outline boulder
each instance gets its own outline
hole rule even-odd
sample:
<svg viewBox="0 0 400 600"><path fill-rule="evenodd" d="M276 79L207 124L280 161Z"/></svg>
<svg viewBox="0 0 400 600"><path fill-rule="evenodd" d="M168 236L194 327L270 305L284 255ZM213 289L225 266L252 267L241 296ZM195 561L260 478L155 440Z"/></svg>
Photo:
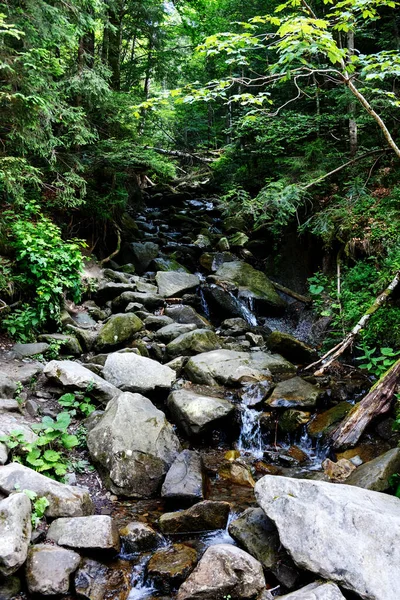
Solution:
<svg viewBox="0 0 400 600"><path fill-rule="evenodd" d="M172 384L176 378L176 373L168 367L152 359L138 355L134 353L111 353L107 359L103 371L103 375L107 382L124 391L129 391L142 393L146 393L155 389L170 389Z"/></svg>
<svg viewBox="0 0 400 600"><path fill-rule="evenodd" d="M17 412L17 414L20 410L20 405L17 400L11 399L4 399L0 398L0 413L5 412Z"/></svg>
<svg viewBox="0 0 400 600"><path fill-rule="evenodd" d="M169 258L157 258L153 260L153 264L156 271L172 271L176 272L189 273L188 269L177 261L173 259Z"/></svg>
<svg viewBox="0 0 400 600"><path fill-rule="evenodd" d="M187 509L178 512L164 513L159 520L159 524L161 531L165 534L175 534L190 533L202 531L207 531L219 529L225 529L227 524L230 510L230 506L228 502L204 500Z"/></svg>
<svg viewBox="0 0 400 600"><path fill-rule="evenodd" d="M213 331L206 329L198 329L181 335L168 344L166 350L170 359L180 356L190 356L214 350L220 349L222 345L220 339Z"/></svg>
<svg viewBox="0 0 400 600"><path fill-rule="evenodd" d="M208 320L200 315L195 309L190 306L181 304L182 305L176 305L170 306L165 309L165 315L173 319L175 322L183 324L195 324L198 328L211 327L211 326Z"/></svg>
<svg viewBox="0 0 400 600"><path fill-rule="evenodd" d="M129 304L134 303L140 304L149 310L155 310L163 306L165 302L164 298L154 293L148 292L123 292L122 294L113 300L112 305L113 312L121 313L126 310Z"/></svg>
<svg viewBox="0 0 400 600"><path fill-rule="evenodd" d="M170 394L167 400L167 405L175 421L182 430L189 436L198 436L208 433L222 425L229 417L233 417L234 411L234 407L232 403L226 399L205 395L189 389L182 388L174 391Z"/></svg>
<svg viewBox="0 0 400 600"><path fill-rule="evenodd" d="M129 342L134 338L135 334L143 328L143 322L134 314L130 313L114 314L110 318L101 328L96 339L95 348L98 351L108 350L119 347Z"/></svg>
<svg viewBox="0 0 400 600"><path fill-rule="evenodd" d="M247 553L237 547L227 544L216 544L207 549L196 568L178 590L177 600L197 600L209 598L217 599L228 598L234 600L254 598L258 596L265 587L265 581L262 566L259 562Z"/></svg>
<svg viewBox="0 0 400 600"><path fill-rule="evenodd" d="M43 363L36 361L32 361L26 362L14 360L3 365L3 369L0 370L0 397L5 398L10 398L14 396L17 386L17 382L20 382L24 385L30 384L33 377L37 377L43 370Z"/></svg>
<svg viewBox="0 0 400 600"><path fill-rule="evenodd" d="M7 494L12 494L18 485L21 490L25 489L30 490L36 493L38 497L46 497L49 503L45 514L49 517L77 517L89 515L93 513L93 506L88 491L82 488L68 485L58 482L16 462L14 462L5 466L0 469L0 492Z"/></svg>
<svg viewBox="0 0 400 600"><path fill-rule="evenodd" d="M337 585L331 582L325 583L319 582L315 582L287 595L277 597L277 599L286 600L345 600L345 598Z"/></svg>
<svg viewBox="0 0 400 600"><path fill-rule="evenodd" d="M272 520L267 517L261 508L248 508L237 518L229 524L228 531L235 541L250 554L260 562L265 570L272 572L283 585L289 589L293 588L298 578L298 574L296 570L295 565L281 545L277 529Z"/></svg>
<svg viewBox="0 0 400 600"><path fill-rule="evenodd" d="M239 261L225 262L216 272L216 275L220 280L232 282L239 288L240 295L254 300L265 306L277 311L282 311L285 307L285 303L278 294L271 282L264 273L255 269L247 263Z"/></svg>
<svg viewBox="0 0 400 600"><path fill-rule="evenodd" d="M106 403L121 393L116 387L77 362L69 361L61 361L53 360L47 364L44 370L45 375L51 380L72 391L83 390L85 393L89 386L91 396L101 402Z"/></svg>
<svg viewBox="0 0 400 600"><path fill-rule="evenodd" d="M75 356L80 356L83 351L81 346L79 342L75 336L64 334L52 333L54 334L43 334L39 336L37 340L47 342L49 345L53 342L61 342L60 350L60 354L69 354Z"/></svg>
<svg viewBox="0 0 400 600"><path fill-rule="evenodd" d="M201 457L197 452L185 449L181 452L172 464L167 474L161 490L161 496L166 499L173 499L184 503L188 502L193 503L204 499L204 493L203 486L204 486Z"/></svg>
<svg viewBox="0 0 400 600"><path fill-rule="evenodd" d="M50 347L48 343L43 342L39 343L17 343L13 345L12 349L12 353L14 357L20 359L32 357L38 355L43 355Z"/></svg>
<svg viewBox="0 0 400 600"><path fill-rule="evenodd" d="M18 381L17 379L15 380L7 375L5 372L0 371L0 398L9 398L13 397L16 391L17 387L16 381Z"/></svg>
<svg viewBox="0 0 400 600"><path fill-rule="evenodd" d="M159 330L164 327L165 327L174 323L173 319L164 315L151 315L145 319L144 324L147 330Z"/></svg>
<svg viewBox="0 0 400 600"><path fill-rule="evenodd" d="M279 417L278 426L280 430L284 433L293 433L306 424L310 421L311 416L311 412L302 411L294 409L290 409L284 411Z"/></svg>
<svg viewBox="0 0 400 600"><path fill-rule="evenodd" d="M400 502L398 498L348 485L277 476L266 476L256 483L255 493L257 501L268 517L276 523L282 545L287 549L297 565L353 591L365 600L388 600L397 598L400 583L397 568L400 558L400 548L398 542L400 531Z"/></svg>
<svg viewBox="0 0 400 600"><path fill-rule="evenodd" d="M192 382L208 385L236 385L246 382L270 379L272 375L290 374L295 372L295 367L283 358L277 355L259 351L249 352L239 352L232 350L216 350L200 354L190 359L185 368L186 375Z"/></svg>
<svg viewBox="0 0 400 600"><path fill-rule="evenodd" d="M156 280L158 287L158 293L164 297L176 297L181 295L184 293L192 290L199 286L200 282L198 276L188 273L172 271L157 271Z"/></svg>
<svg viewBox="0 0 400 600"><path fill-rule="evenodd" d="M30 425L22 415L6 412L0 412L0 436L8 436L14 432L17 431L23 434L25 441L31 443L37 440L37 436L31 429Z"/></svg>
<svg viewBox="0 0 400 600"><path fill-rule="evenodd" d="M5 443L0 443L0 465L5 465L8 459L9 450Z"/></svg>
<svg viewBox="0 0 400 600"><path fill-rule="evenodd" d="M173 323L158 330L155 335L155 339L164 343L168 343L182 335L188 333L197 329L195 324L189 324Z"/></svg>
<svg viewBox="0 0 400 600"><path fill-rule="evenodd" d="M0 501L0 575L7 577L19 569L26 559L31 536L31 502L25 493L16 493Z"/></svg>
<svg viewBox="0 0 400 600"><path fill-rule="evenodd" d="M326 411L316 415L315 416L308 426L308 432L311 437L319 437L326 436L329 432L331 427L336 423L342 420L350 411L354 406L348 402L341 402Z"/></svg>
<svg viewBox="0 0 400 600"><path fill-rule="evenodd" d="M47 538L59 545L72 548L98 550L110 550L118 552L120 548L120 541L118 531L114 521L109 515L93 515L91 516L68 518L58 518L52 522L47 533Z"/></svg>
<svg viewBox="0 0 400 600"><path fill-rule="evenodd" d="M92 458L100 467L105 476L107 486L114 493L132 497L146 498L156 494L167 471L179 452L180 445L171 425L167 421L163 412L159 410L146 398L138 394L125 393L109 403L104 414L87 435L87 445Z"/></svg>
<svg viewBox="0 0 400 600"><path fill-rule="evenodd" d="M400 448L394 448L372 460L358 467L346 480L346 484L357 486L362 488L379 492L386 491L390 486L390 480L393 475L400 472Z"/></svg>
<svg viewBox="0 0 400 600"><path fill-rule="evenodd" d="M230 318L225 320L221 324L221 330L224 335L233 336L235 337L243 335L250 330L250 326L247 321L242 318Z"/></svg>
<svg viewBox="0 0 400 600"><path fill-rule="evenodd" d="M273 408L295 408L300 407L311 408L315 407L321 392L318 387L311 384L299 377L293 377L277 384L268 400L266 401L267 405Z"/></svg>
<svg viewBox="0 0 400 600"><path fill-rule="evenodd" d="M318 359L318 354L316 350L289 334L278 331L273 331L268 337L266 341L268 348L280 354L295 364L308 364Z"/></svg>
<svg viewBox="0 0 400 600"><path fill-rule="evenodd" d="M78 568L80 561L80 555L73 551L43 544L39 544L30 548L26 568L26 578L28 589L31 594L40 594L45 596L63 594L68 593L70 586L70 577Z"/></svg>
<svg viewBox="0 0 400 600"><path fill-rule="evenodd" d="M111 282L107 281L103 281L99 286L95 293L95 297L97 302L102 305L111 300L113 300L125 292L133 292L136 288L136 284L132 282L132 283Z"/></svg>
<svg viewBox="0 0 400 600"><path fill-rule="evenodd" d="M89 558L83 558L81 564L74 577L74 584L77 595L88 600L128 600L129 594L132 587L132 572L129 561L115 561L105 564Z"/></svg>
<svg viewBox="0 0 400 600"><path fill-rule="evenodd" d="M218 475L223 479L230 481L234 484L253 488L255 483L250 470L248 466L238 461L229 461L224 464L220 467L218 471Z"/></svg>
<svg viewBox="0 0 400 600"><path fill-rule="evenodd" d="M158 257L159 249L158 245L152 242L139 243L135 242L126 245L123 250L123 258L128 262L132 262L134 265L137 273L141 274L145 272L149 266L152 260Z"/></svg>
<svg viewBox="0 0 400 600"><path fill-rule="evenodd" d="M157 550L151 557L147 567L147 575L152 583L164 592L169 593L178 587L188 576L193 570L197 561L197 553L195 549L185 544L173 544L171 546Z"/></svg>
<svg viewBox="0 0 400 600"><path fill-rule="evenodd" d="M212 308L222 319L228 315L232 317L247 319L251 318L249 313L249 309L229 290L221 286L212 284L210 285L203 285L203 290L205 297ZM254 322L251 324L255 325L257 321L255 316L253 315Z"/></svg>
<svg viewBox="0 0 400 600"><path fill-rule="evenodd" d="M163 539L162 536L149 526L139 521L133 521L124 526L119 532L124 551L126 553L132 553L148 551L153 549L161 543Z"/></svg>

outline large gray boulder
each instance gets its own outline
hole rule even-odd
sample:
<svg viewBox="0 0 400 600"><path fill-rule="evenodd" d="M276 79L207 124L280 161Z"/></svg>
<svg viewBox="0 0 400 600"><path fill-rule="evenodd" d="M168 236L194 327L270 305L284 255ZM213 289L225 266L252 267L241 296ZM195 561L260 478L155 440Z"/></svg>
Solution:
<svg viewBox="0 0 400 600"><path fill-rule="evenodd" d="M73 551L53 546L43 544L39 544L30 548L26 568L26 578L28 589L31 594L40 594L45 596L52 595L64 594L68 593L70 586L70 577L77 569L81 559L80 555Z"/></svg>
<svg viewBox="0 0 400 600"><path fill-rule="evenodd" d="M163 412L159 410L146 398L138 394L124 393L109 403L104 414L99 419L97 423L88 433L87 444L92 458L99 466L105 476L107 486L114 493L132 497L147 498L157 493L164 477L170 466L180 451L179 441Z"/></svg>
<svg viewBox="0 0 400 600"><path fill-rule="evenodd" d="M47 539L53 541L58 545L81 549L112 550L118 552L120 548L120 542L118 530L115 523L111 517L107 515L92 515L92 516L69 518L59 518L52 522L47 533Z"/></svg>
<svg viewBox="0 0 400 600"><path fill-rule="evenodd" d="M297 364L302 363L308 364L318 359L318 354L316 350L296 338L290 334L278 331L273 331L268 337L266 342L269 349L282 355L289 360Z"/></svg>
<svg viewBox="0 0 400 600"><path fill-rule="evenodd" d="M197 436L205 434L220 426L227 419L233 416L234 411L234 407L232 403L225 399L206 395L189 389L182 388L172 392L167 399L167 404L175 422L188 436Z"/></svg>
<svg viewBox="0 0 400 600"><path fill-rule="evenodd" d="M201 456L197 452L185 449L179 454L171 466L167 474L161 490L161 496L166 499L173 499L184 503L189 502L193 503L204 499L204 493L203 489L204 485Z"/></svg>
<svg viewBox="0 0 400 600"><path fill-rule="evenodd" d="M264 273L255 269L247 263L239 261L225 262L216 272L216 277L221 280L232 282L239 288L239 295L255 300L272 309L281 311L285 308L286 304L278 294L271 282Z"/></svg>
<svg viewBox="0 0 400 600"><path fill-rule="evenodd" d="M277 529L272 520L267 517L261 508L252 507L247 509L237 518L230 523L228 529L230 534L236 542L255 558L260 561L265 570L272 572L283 585L289 589L293 588L298 577L298 573L293 562L282 547Z"/></svg>
<svg viewBox="0 0 400 600"><path fill-rule="evenodd" d="M346 480L346 485L352 485L371 490L381 492L387 490L390 486L390 480L393 475L400 472L400 448L394 448L372 460L358 467Z"/></svg>
<svg viewBox="0 0 400 600"><path fill-rule="evenodd" d="M211 327L211 325L207 319L202 316L192 307L188 305L179 304L170 306L165 309L165 315L173 319L175 322L183 324L193 324L197 326L197 328Z"/></svg>
<svg viewBox="0 0 400 600"><path fill-rule="evenodd" d="M0 469L0 491L5 494L12 494L18 485L21 490L25 489L30 490L36 493L38 497L46 497L49 503L45 514L49 517L76 517L89 515L93 513L93 505L89 494L85 489L60 483L33 470L20 464L14 462L5 466Z"/></svg>
<svg viewBox="0 0 400 600"><path fill-rule="evenodd" d="M112 304L112 308L114 312L120 313L123 311L125 311L129 304L134 303L138 303L143 305L146 309L150 310L154 310L163 306L165 302L164 298L158 295L151 292L137 292L124 292L119 296L113 300Z"/></svg>
<svg viewBox="0 0 400 600"><path fill-rule="evenodd" d="M287 595L277 597L277 599L294 600L345 600L345 599L337 585L331 582L325 583L315 582Z"/></svg>
<svg viewBox="0 0 400 600"><path fill-rule="evenodd" d="M217 544L208 548L201 559L198 565L178 591L177 600L198 600L211 598L215 599L230 598L234 600L254 598L258 596L265 587L265 581L262 566L257 560L242 550L232 545L226 544Z"/></svg>
<svg viewBox="0 0 400 600"><path fill-rule="evenodd" d="M183 334L188 333L197 329L195 324L172 323L163 327L157 331L155 335L155 339L168 344L168 343L177 338Z"/></svg>
<svg viewBox="0 0 400 600"><path fill-rule="evenodd" d="M6 577L17 571L26 560L31 534L31 502L25 493L15 493L9 497L0 501L0 575Z"/></svg>
<svg viewBox="0 0 400 600"><path fill-rule="evenodd" d="M188 273L172 271L157 271L156 279L159 294L164 297L175 297L194 289L201 283L197 276Z"/></svg>
<svg viewBox="0 0 400 600"><path fill-rule="evenodd" d="M255 491L256 499L263 510L276 524L282 544L289 552L297 565L355 592L364 600L395 600L398 596L400 581L398 566L400 559L400 547L398 543L400 532L400 500L380 493L346 485L277 476L265 476L256 484Z"/></svg>
<svg viewBox="0 0 400 600"><path fill-rule="evenodd" d="M15 358L22 359L44 354L50 347L48 343L42 342L37 343L17 343L13 345L12 349L12 353Z"/></svg>
<svg viewBox="0 0 400 600"><path fill-rule="evenodd" d="M314 408L321 393L321 391L317 386L313 385L299 377L293 377L277 384L268 400L266 401L267 405L273 408L295 408L299 407L306 408Z"/></svg>
<svg viewBox="0 0 400 600"><path fill-rule="evenodd" d="M0 436L10 436L13 432L17 431L23 434L24 438L26 442L32 443L37 440L37 435L33 431L30 426L30 425L23 416L23 415L6 412L0 412Z"/></svg>
<svg viewBox="0 0 400 600"><path fill-rule="evenodd" d="M103 563L89 558L83 558L79 567L75 574L74 581L75 591L79 598L83 598L87 600L128 600L129 592L132 587L132 574L130 569L126 567L127 561L116 561Z"/></svg>
<svg viewBox="0 0 400 600"><path fill-rule="evenodd" d="M45 375L51 380L72 391L81 390L85 392L90 387L90 395L102 403L106 403L120 394L120 391L113 385L97 375L77 362L67 360L63 361L53 360L47 364L44 370Z"/></svg>
<svg viewBox="0 0 400 600"><path fill-rule="evenodd" d="M205 500L196 504L188 509L180 511L165 513L159 518L159 525L162 532L166 534L177 534L190 533L202 531L209 531L219 529L224 529L227 525L230 509L229 503L221 501L213 501Z"/></svg>
<svg viewBox="0 0 400 600"><path fill-rule="evenodd" d="M197 329L188 333L184 333L169 343L166 349L168 357L172 359L178 356L190 356L214 350L220 349L222 345L220 338L212 331L207 329Z"/></svg>
<svg viewBox="0 0 400 600"><path fill-rule="evenodd" d="M149 266L152 260L158 256L159 250L158 245L152 242L142 242L144 243L133 242L125 246L123 250L123 257L125 261L133 263L138 274L144 273Z"/></svg>
<svg viewBox="0 0 400 600"><path fill-rule="evenodd" d="M190 359L185 368L186 375L192 382L208 385L237 385L244 381L258 381L271 378L271 375L290 374L295 372L295 367L281 356L260 351L248 352L239 352L231 350L216 350L200 354Z"/></svg>
<svg viewBox="0 0 400 600"><path fill-rule="evenodd" d="M130 313L114 314L110 318L101 328L98 334L95 345L95 349L99 351L104 351L119 347L125 343L131 342L136 333L143 328L143 322L134 314Z"/></svg>
<svg viewBox="0 0 400 600"><path fill-rule="evenodd" d="M170 389L172 384L176 378L176 372L152 359L138 355L134 353L111 353L107 359L103 371L103 375L107 382L124 391L139 392L144 394L157 388L162 389Z"/></svg>

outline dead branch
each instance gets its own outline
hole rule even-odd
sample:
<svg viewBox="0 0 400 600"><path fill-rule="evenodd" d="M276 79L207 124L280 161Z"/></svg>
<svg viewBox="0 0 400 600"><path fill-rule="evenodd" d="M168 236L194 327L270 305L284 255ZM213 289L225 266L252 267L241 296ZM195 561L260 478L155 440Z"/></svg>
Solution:
<svg viewBox="0 0 400 600"><path fill-rule="evenodd" d="M371 421L375 418L387 412L390 408L392 401L400 376L400 358L379 380L371 389L367 395L356 405L334 431L331 436L334 449L350 447L356 445L362 434Z"/></svg>
<svg viewBox="0 0 400 600"><path fill-rule="evenodd" d="M197 155L186 152L182 152L177 150L168 150L160 148L147 146L144 148L147 149L152 150L160 154L165 155L194 160L207 164L215 162L213 159L204 158Z"/></svg>
<svg viewBox="0 0 400 600"><path fill-rule="evenodd" d="M106 263L110 261L113 258L120 252L121 246L121 232L120 228L116 226L117 240L117 246L115 250L107 257L100 261L100 265L101 267Z"/></svg>
<svg viewBox="0 0 400 600"><path fill-rule="evenodd" d="M306 367L307 371L308 370L318 365L322 364L321 368L315 372L316 376L322 375L326 368L339 358L348 347L351 346L358 334L365 328L373 314L383 305L384 305L389 297L400 282L400 271L398 271L394 278L385 290L376 298L374 302L353 328L342 341L326 353L322 358Z"/></svg>
<svg viewBox="0 0 400 600"><path fill-rule="evenodd" d="M305 304L308 304L312 302L312 298L307 296L302 295L280 284L273 281L271 281L272 284L277 290L282 292L289 296L294 298L299 301Z"/></svg>

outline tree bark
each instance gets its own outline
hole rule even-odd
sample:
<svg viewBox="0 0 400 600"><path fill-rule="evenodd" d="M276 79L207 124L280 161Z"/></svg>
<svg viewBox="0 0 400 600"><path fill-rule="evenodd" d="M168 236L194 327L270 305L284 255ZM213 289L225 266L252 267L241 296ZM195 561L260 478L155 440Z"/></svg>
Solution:
<svg viewBox="0 0 400 600"><path fill-rule="evenodd" d="M354 157L357 153L358 145L357 124L355 119L356 107L356 103L354 100L349 103L348 109L349 111L349 136L350 156ZM350 30L347 34L347 39L348 55L349 61L354 54L355 47L354 42L354 31Z"/></svg>
<svg viewBox="0 0 400 600"><path fill-rule="evenodd" d="M398 271L394 278L385 290L377 297L373 303L347 336L342 341L323 356L322 358L306 367L306 369L310 369L322 363L321 368L315 372L316 377L322 375L326 369L328 367L343 354L346 349L351 346L357 336L366 326L371 317L387 300L399 283L400 281L400 271Z"/></svg>
<svg viewBox="0 0 400 600"><path fill-rule="evenodd" d="M114 91L119 91L121 86L121 77L120 60L121 46L122 26L123 10L122 3L118 3L118 5L110 9L109 18L110 27L108 33L108 63L111 70L111 86Z"/></svg>
<svg viewBox="0 0 400 600"><path fill-rule="evenodd" d="M400 379L400 358L380 379L372 388L362 401L357 404L335 430L331 436L334 449L351 447L356 445L366 428L374 418L387 412L390 408L397 385Z"/></svg>

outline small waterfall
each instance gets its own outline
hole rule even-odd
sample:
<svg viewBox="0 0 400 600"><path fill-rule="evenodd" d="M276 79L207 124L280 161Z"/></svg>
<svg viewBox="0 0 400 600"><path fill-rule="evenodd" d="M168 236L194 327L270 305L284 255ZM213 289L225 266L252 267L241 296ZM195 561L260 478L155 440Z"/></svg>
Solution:
<svg viewBox="0 0 400 600"><path fill-rule="evenodd" d="M258 322L256 317L253 313L251 309L248 307L247 302L243 302L241 298L237 298L233 293L228 291L228 293L230 296L238 306L243 318L244 318L249 325L253 326L257 326Z"/></svg>
<svg viewBox="0 0 400 600"><path fill-rule="evenodd" d="M322 463L327 457L329 453L329 443L323 443L321 439L312 439L309 434L306 426L304 426L302 432L298 445L300 449L304 451L308 455L309 459L309 463L306 468L309 470L317 470L321 469Z"/></svg>
<svg viewBox="0 0 400 600"><path fill-rule="evenodd" d="M132 573L131 580L132 588L129 593L128 600L141 600L151 596L156 590L151 584L145 582L146 574L146 566L149 559L148 555L140 559L138 563L134 567Z"/></svg>
<svg viewBox="0 0 400 600"><path fill-rule="evenodd" d="M263 458L263 449L262 436L259 418L260 416L260 412L245 405L242 405L241 418L241 429L238 444L238 450L249 453L256 458Z"/></svg>
<svg viewBox="0 0 400 600"><path fill-rule="evenodd" d="M210 312L208 304L204 294L204 292L201 286L199 288L199 296L200 298L202 311L208 320L210 319Z"/></svg>

